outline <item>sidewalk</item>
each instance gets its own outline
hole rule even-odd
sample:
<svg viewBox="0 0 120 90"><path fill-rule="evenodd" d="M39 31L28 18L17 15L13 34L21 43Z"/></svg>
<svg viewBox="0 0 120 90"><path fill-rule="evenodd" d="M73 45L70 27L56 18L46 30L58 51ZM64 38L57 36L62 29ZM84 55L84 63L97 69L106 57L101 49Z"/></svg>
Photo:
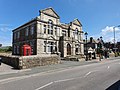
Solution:
<svg viewBox="0 0 120 90"><path fill-rule="evenodd" d="M0 77L2 75L9 74L16 73L24 71L27 71L25 70L17 70L10 66L6 64L2 63L1 62L0 69ZM29 70L29 69L28 68L28 70Z"/></svg>

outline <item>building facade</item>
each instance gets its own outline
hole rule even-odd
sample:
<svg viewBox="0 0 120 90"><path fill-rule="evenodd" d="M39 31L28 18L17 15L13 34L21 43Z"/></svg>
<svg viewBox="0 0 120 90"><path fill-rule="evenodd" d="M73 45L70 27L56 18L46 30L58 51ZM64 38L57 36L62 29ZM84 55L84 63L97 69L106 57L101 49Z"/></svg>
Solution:
<svg viewBox="0 0 120 90"><path fill-rule="evenodd" d="M31 46L32 50L31 49L32 55L47 55L56 54L60 53L61 57L64 57L74 55L83 55L84 53L83 36L82 25L78 19L76 19L71 22L67 24L62 23L60 22L60 18L55 11L51 8L46 8L48 9L41 10L39 11L40 15L30 21L19 27L13 30L13 44L12 42L13 48L13 55L22 55L23 52L21 48L22 48L23 45L27 44Z"/></svg>

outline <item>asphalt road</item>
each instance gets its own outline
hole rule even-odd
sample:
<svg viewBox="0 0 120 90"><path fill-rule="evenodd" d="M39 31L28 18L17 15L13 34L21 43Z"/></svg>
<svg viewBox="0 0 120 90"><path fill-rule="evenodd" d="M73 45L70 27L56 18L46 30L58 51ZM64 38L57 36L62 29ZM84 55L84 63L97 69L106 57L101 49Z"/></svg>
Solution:
<svg viewBox="0 0 120 90"><path fill-rule="evenodd" d="M87 65L81 66L72 67L62 70L53 72L49 72L36 74L28 75L24 76L14 77L6 79L0 80L0 90L120 90L120 59L116 59L118 60L103 61L99 63L95 63Z"/></svg>

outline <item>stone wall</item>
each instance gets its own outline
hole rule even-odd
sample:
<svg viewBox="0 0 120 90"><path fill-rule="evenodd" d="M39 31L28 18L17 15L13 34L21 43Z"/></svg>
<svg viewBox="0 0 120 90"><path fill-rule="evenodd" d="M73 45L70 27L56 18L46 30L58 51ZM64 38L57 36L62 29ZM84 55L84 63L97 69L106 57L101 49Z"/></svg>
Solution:
<svg viewBox="0 0 120 90"><path fill-rule="evenodd" d="M3 63L5 63L17 69L23 69L30 68L38 66L42 66L47 65L56 64L60 63L60 57L57 55L43 56L36 56L38 55L30 56L17 56L9 55L3 54L5 55L1 54L3 55L0 54L0 57L3 59L1 59Z"/></svg>
<svg viewBox="0 0 120 90"><path fill-rule="evenodd" d="M1 54L0 52L0 57L2 62L7 64L13 67L18 69L19 67L19 56L13 56L10 54L3 53Z"/></svg>
<svg viewBox="0 0 120 90"><path fill-rule="evenodd" d="M60 59L59 56L55 55L51 55L51 56L44 57L36 56L24 56L19 58L19 65L20 69L31 68L31 67L42 66L47 65L56 64L60 63Z"/></svg>

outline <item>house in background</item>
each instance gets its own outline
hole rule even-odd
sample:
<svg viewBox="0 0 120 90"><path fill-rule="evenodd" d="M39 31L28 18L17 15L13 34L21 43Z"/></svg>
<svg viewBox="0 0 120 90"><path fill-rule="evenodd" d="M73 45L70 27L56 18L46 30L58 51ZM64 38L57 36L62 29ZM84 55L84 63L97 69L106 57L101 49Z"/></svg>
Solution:
<svg viewBox="0 0 120 90"><path fill-rule="evenodd" d="M46 8L48 9L40 10L40 15L30 21L19 27L13 30L13 40L12 47L13 45L13 50L12 54L15 55L23 55L23 50L22 48L25 44L30 46L31 48L31 55L49 56L53 54L59 54L60 52L61 57L64 57L78 55L84 55L83 35L82 26L82 25L78 19L76 19L67 24L63 23L60 22L60 18L58 14L51 8Z"/></svg>
<svg viewBox="0 0 120 90"><path fill-rule="evenodd" d="M87 51L86 49L86 44L84 44L84 53L86 56L86 51L88 54L88 58L91 59L96 59L97 55L98 42L99 44L98 40L93 39L93 37L90 37L90 40L87 41ZM84 42L85 42L85 41L84 40Z"/></svg>

